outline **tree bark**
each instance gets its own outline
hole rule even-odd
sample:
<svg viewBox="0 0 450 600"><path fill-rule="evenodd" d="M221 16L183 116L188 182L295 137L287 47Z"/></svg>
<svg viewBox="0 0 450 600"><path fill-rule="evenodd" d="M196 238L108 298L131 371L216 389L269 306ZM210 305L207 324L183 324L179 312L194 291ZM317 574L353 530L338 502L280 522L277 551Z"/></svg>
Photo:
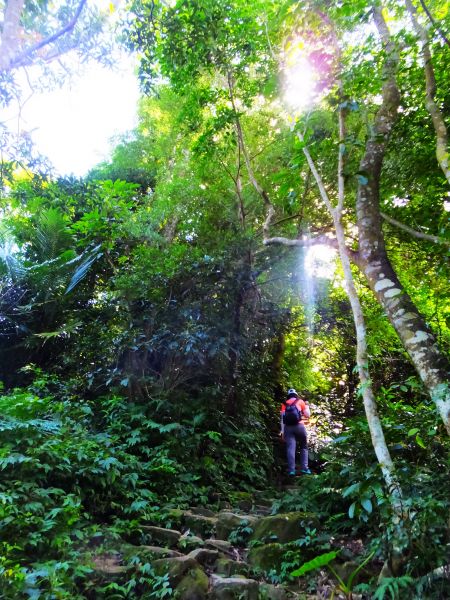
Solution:
<svg viewBox="0 0 450 600"><path fill-rule="evenodd" d="M431 117L436 135L436 157L439 165L449 183L450 183L450 175L448 135L444 117L435 99L437 88L428 36L427 32L418 20L416 9L410 0L404 0L414 28L421 41L425 75L426 87L426 107Z"/></svg>
<svg viewBox="0 0 450 600"><path fill-rule="evenodd" d="M338 203L336 207L332 206L321 177L309 152L308 148L304 147L303 151L324 202L333 219L338 246L339 256L343 269L347 295L351 306L356 332L356 361L366 417L369 427L373 447L382 471L390 496L394 512L399 519L402 517L402 493L393 462L386 443L382 426L377 409L376 400L372 388L368 364L368 358L365 321L360 301L355 286L349 257L347 253L344 227L342 221L342 214L344 198L343 152L339 151L338 178ZM345 135L342 115L340 112L340 139L344 141ZM300 141L304 141L302 135L298 134Z"/></svg>
<svg viewBox="0 0 450 600"><path fill-rule="evenodd" d="M357 220L359 235L359 265L367 280L401 340L426 388L435 404L449 434L450 434L450 389L448 381L448 362L437 347L434 337L419 312L401 284L388 258L381 226L380 201L380 182L381 170L388 140L395 121L400 100L395 74L398 62L398 56L381 13L381 9L377 5L373 11L374 21L382 39L386 55L383 90L383 101L375 118L373 133L367 142L364 155L360 164L360 171L368 180L359 184L356 204Z"/></svg>

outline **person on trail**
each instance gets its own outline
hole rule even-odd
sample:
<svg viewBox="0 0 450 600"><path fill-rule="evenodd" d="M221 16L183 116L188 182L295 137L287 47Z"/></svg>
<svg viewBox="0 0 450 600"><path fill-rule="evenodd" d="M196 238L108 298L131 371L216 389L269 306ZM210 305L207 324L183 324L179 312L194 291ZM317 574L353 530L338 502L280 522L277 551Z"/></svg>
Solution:
<svg viewBox="0 0 450 600"><path fill-rule="evenodd" d="M300 450L300 474L311 474L308 464L308 457L307 434L303 420L310 418L310 411L308 402L300 398L295 389L291 388L288 391L286 400L282 403L281 410L281 439L286 442L286 448L288 468L288 473L291 477L296 475L295 464L296 460L296 446L298 441Z"/></svg>

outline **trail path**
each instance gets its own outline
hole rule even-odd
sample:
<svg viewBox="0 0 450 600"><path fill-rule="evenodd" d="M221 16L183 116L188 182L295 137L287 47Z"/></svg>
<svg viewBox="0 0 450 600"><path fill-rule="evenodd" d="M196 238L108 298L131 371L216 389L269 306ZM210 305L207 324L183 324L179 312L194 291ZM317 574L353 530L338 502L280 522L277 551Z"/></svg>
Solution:
<svg viewBox="0 0 450 600"><path fill-rule="evenodd" d="M244 499L234 507L224 502L219 510L202 507L192 507L188 510L172 509L164 521L143 521L141 525L130 528L130 539L108 544L107 540L99 539L97 548L93 548L90 559L94 566L93 584L97 585L115 582L123 585L130 573L130 563L151 564L156 575L167 575L175 598L182 600L278 600L317 598L301 591L298 583L291 585L275 585L269 573L279 571L286 545L302 537L309 528L318 524L315 514L295 512L271 515L271 509L274 498L270 498L263 491L253 495L243 494Z"/></svg>

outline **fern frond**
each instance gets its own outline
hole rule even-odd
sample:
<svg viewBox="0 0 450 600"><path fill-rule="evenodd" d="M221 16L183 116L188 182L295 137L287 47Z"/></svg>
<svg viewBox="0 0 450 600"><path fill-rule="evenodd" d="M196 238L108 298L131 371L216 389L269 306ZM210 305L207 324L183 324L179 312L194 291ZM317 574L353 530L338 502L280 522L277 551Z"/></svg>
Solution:
<svg viewBox="0 0 450 600"><path fill-rule="evenodd" d="M40 261L44 261L56 258L71 245L72 238L70 232L67 227L66 220L63 214L55 208L48 208L40 213L34 235L34 239L31 240Z"/></svg>

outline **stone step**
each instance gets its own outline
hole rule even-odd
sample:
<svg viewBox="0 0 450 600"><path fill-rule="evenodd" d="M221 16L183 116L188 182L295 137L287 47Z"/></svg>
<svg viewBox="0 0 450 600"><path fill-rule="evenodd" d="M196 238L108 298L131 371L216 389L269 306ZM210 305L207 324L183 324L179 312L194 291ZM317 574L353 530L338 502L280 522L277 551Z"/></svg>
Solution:
<svg viewBox="0 0 450 600"><path fill-rule="evenodd" d="M298 511L271 515L272 500L263 498L261 493L261 499L254 503L249 512L241 512L242 509L213 511L202 507L192 507L188 510L175 509L171 511L167 523L178 528L166 528L155 525L144 525L140 527L144 543L140 545L122 543L104 538L103 543L92 550L99 554L93 557L94 579L124 583L130 559L136 555L144 562L150 562L158 575L168 574L171 587L178 600L259 600L289 600L297 595L283 586L272 585L255 577L253 573L265 573L278 568L283 559L285 549L284 545L302 537L306 527L319 527L317 517L313 514ZM119 551L105 551L105 543L119 546Z"/></svg>

